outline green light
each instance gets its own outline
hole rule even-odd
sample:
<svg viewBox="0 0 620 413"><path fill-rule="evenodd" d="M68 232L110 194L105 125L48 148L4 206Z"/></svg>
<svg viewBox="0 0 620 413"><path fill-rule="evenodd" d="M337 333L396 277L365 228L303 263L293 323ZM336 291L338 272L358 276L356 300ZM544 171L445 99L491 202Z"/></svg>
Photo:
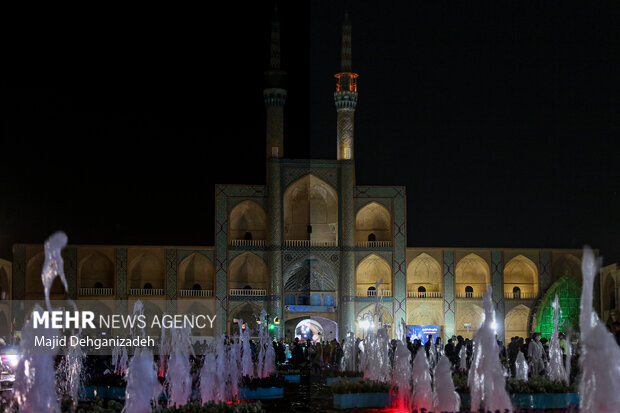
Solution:
<svg viewBox="0 0 620 413"><path fill-rule="evenodd" d="M270 330L274 330L276 326L274 324L270 324L269 327Z"/></svg>

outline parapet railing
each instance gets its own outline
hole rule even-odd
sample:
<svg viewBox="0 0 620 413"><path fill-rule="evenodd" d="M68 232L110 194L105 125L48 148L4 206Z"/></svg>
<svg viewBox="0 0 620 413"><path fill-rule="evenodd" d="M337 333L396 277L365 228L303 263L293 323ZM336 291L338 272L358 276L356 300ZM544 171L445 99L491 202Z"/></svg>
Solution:
<svg viewBox="0 0 620 413"><path fill-rule="evenodd" d="M407 292L407 297L410 298L440 298L442 297L442 293L440 292Z"/></svg>
<svg viewBox="0 0 620 413"><path fill-rule="evenodd" d="M267 291L264 289L230 289L229 294L231 296L266 296Z"/></svg>
<svg viewBox="0 0 620 413"><path fill-rule="evenodd" d="M213 290L206 290L186 289L182 289L180 290L179 291L179 296L182 297L212 297L213 295Z"/></svg>
<svg viewBox="0 0 620 413"><path fill-rule="evenodd" d="M114 295L114 288L80 288L79 293L81 295L102 296L110 295Z"/></svg>
<svg viewBox="0 0 620 413"><path fill-rule="evenodd" d="M391 248L392 244L392 241L357 241L356 243L356 247L367 248Z"/></svg>
<svg viewBox="0 0 620 413"><path fill-rule="evenodd" d="M478 299L483 298L484 292L456 292L456 298L473 298Z"/></svg>
<svg viewBox="0 0 620 413"><path fill-rule="evenodd" d="M505 292L504 294L504 298L507 299L533 299L537 298L538 294L537 293L529 292L522 292L518 293L514 292Z"/></svg>
<svg viewBox="0 0 620 413"><path fill-rule="evenodd" d="M310 247L314 246L323 247L333 247L337 246L337 241L328 241L306 240L284 240L284 245L288 247Z"/></svg>
<svg viewBox="0 0 620 413"><path fill-rule="evenodd" d="M357 290L357 296L360 297L375 297L379 294L377 290ZM392 296L392 292L391 290L387 290L383 289L385 290L380 290L381 296L386 297L390 297Z"/></svg>
<svg viewBox="0 0 620 413"><path fill-rule="evenodd" d="M229 245L232 246L238 246L247 247L245 246L254 247L264 247L265 245L265 240L261 240L259 239L255 240L235 239L230 239L229 241Z"/></svg>
<svg viewBox="0 0 620 413"><path fill-rule="evenodd" d="M162 289L136 289L132 288L131 290L130 288L130 295L152 296L159 296L164 295L164 290Z"/></svg>

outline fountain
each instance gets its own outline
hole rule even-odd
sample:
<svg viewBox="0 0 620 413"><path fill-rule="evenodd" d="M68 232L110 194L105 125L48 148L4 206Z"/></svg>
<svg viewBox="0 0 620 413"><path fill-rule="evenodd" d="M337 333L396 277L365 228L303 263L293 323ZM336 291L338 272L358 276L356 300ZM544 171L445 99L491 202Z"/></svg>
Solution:
<svg viewBox="0 0 620 413"><path fill-rule="evenodd" d="M563 357L559 342L558 331L559 314L560 310L559 299L557 293L552 304L553 312L553 332L550 339L549 354L548 376L553 381L566 381L566 373L562 357Z"/></svg>
<svg viewBox="0 0 620 413"><path fill-rule="evenodd" d="M125 405L123 409L123 413L149 413L153 411L152 404L156 403L162 388L158 380L156 367L151 350L146 348L136 350L128 366L126 378L127 383L125 397Z"/></svg>
<svg viewBox="0 0 620 413"><path fill-rule="evenodd" d="M171 331L170 355L167 363L168 367L166 373L166 377L165 384L168 390L168 406L175 406L179 407L185 405L188 401L192 391L192 382L191 369L189 357L194 355L193 349L191 343L191 332L188 326L178 328L172 328Z"/></svg>
<svg viewBox="0 0 620 413"><path fill-rule="evenodd" d="M620 348L617 344L614 337L600 320L592 308L594 279L599 270L601 263L601 258L597 259L589 246L585 246L582 261L582 273L583 281L580 314L580 333L581 353L579 361L581 368L581 378L579 383L580 403L580 410L587 412L617 412L620 405Z"/></svg>
<svg viewBox="0 0 620 413"><path fill-rule="evenodd" d="M241 367L241 376L245 377L254 378L254 368L250 344L250 335L249 328L242 328L245 324L241 318L238 322L239 328L240 345Z"/></svg>
<svg viewBox="0 0 620 413"><path fill-rule="evenodd" d="M411 352L407 347L403 340L397 340L396 349L395 349L392 373L392 381L397 390L395 405L398 409L407 409L410 404L411 389L410 380L412 374L411 367Z"/></svg>
<svg viewBox="0 0 620 413"><path fill-rule="evenodd" d="M433 395L432 391L430 369L424 348L420 347L414 359L412 369L412 383L413 391L411 399L412 403L412 408L417 410L426 409L427 411L431 411L433 406Z"/></svg>
<svg viewBox="0 0 620 413"><path fill-rule="evenodd" d="M515 363L515 378L519 380L528 381L528 375L529 367L524 355L523 352L519 351Z"/></svg>
<svg viewBox="0 0 620 413"><path fill-rule="evenodd" d="M499 347L496 339L495 324L495 312L492 297L492 286L488 285L487 291L483 297L484 316L481 326L474 336L474 350L468 378L471 400L471 410L475 411L484 406L485 410L513 411L509 396L505 388L505 382L504 371L499 358Z"/></svg>
<svg viewBox="0 0 620 413"><path fill-rule="evenodd" d="M357 351L355 334L352 332L348 332L344 341L343 348L343 356L340 362L340 371L357 371Z"/></svg>
<svg viewBox="0 0 620 413"><path fill-rule="evenodd" d="M459 411L461 402L459 394L456 392L452 378L452 367L448 357L441 357L436 367L434 375L433 398L435 411L440 412L455 412Z"/></svg>

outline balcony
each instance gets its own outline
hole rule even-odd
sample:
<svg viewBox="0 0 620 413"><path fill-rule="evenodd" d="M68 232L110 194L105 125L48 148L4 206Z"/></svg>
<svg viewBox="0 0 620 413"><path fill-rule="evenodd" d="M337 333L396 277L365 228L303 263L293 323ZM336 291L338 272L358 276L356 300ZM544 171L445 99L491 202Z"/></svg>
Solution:
<svg viewBox="0 0 620 413"><path fill-rule="evenodd" d="M485 292L456 292L456 298L467 298L478 299L482 299Z"/></svg>
<svg viewBox="0 0 620 413"><path fill-rule="evenodd" d="M236 239L231 239L229 240L229 244L230 246L241 247L264 247L265 245L265 240L258 239L254 240Z"/></svg>
<svg viewBox="0 0 620 413"><path fill-rule="evenodd" d="M185 289L181 289L180 291L179 289L179 296L182 297L212 297L213 295L213 290L208 290L188 289L190 290Z"/></svg>
<svg viewBox="0 0 620 413"><path fill-rule="evenodd" d="M337 241L328 241L306 240L284 240L284 246L289 247L337 247Z"/></svg>
<svg viewBox="0 0 620 413"><path fill-rule="evenodd" d="M373 290L357 290L357 297L375 297L380 293L382 297L392 297L392 291L390 290L379 290L381 291Z"/></svg>
<svg viewBox="0 0 620 413"><path fill-rule="evenodd" d="M363 248L391 248L392 246L392 241L357 241L356 243L356 247Z"/></svg>
<svg viewBox="0 0 620 413"><path fill-rule="evenodd" d="M243 288L245 289L230 289L229 294L231 296L266 296L267 292L265 289L247 289Z"/></svg>
<svg viewBox="0 0 620 413"><path fill-rule="evenodd" d="M114 295L114 288L80 288L78 293L82 296L110 296Z"/></svg>
<svg viewBox="0 0 620 413"><path fill-rule="evenodd" d="M537 293L527 292L505 292L504 294L504 298L507 299L536 299L538 295Z"/></svg>
<svg viewBox="0 0 620 413"><path fill-rule="evenodd" d="M130 295L135 296L163 296L164 294L164 289L154 289L150 288L144 289L137 289L133 288L131 289L130 290Z"/></svg>
<svg viewBox="0 0 620 413"><path fill-rule="evenodd" d="M442 293L440 292L407 292L407 298L442 298Z"/></svg>

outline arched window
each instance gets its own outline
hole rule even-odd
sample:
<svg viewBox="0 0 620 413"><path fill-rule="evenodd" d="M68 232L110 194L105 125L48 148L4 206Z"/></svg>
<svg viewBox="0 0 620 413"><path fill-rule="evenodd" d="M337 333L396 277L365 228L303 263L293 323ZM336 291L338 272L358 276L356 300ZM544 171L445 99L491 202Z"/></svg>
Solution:
<svg viewBox="0 0 620 413"><path fill-rule="evenodd" d="M201 288L200 284L197 283L192 286L192 290L201 290Z"/></svg>
<svg viewBox="0 0 620 413"><path fill-rule="evenodd" d="M513 298L516 299L520 299L521 295L521 289L519 287L515 286L513 289Z"/></svg>
<svg viewBox="0 0 620 413"><path fill-rule="evenodd" d="M298 305L308 305L309 303L309 298L308 296L304 294L300 294L298 297Z"/></svg>
<svg viewBox="0 0 620 413"><path fill-rule="evenodd" d="M425 297L426 289L425 287L421 286L419 287L418 288L418 295L420 298L424 298Z"/></svg>
<svg viewBox="0 0 620 413"><path fill-rule="evenodd" d="M295 296L292 294L287 294L285 297L285 305L295 305Z"/></svg>
<svg viewBox="0 0 620 413"><path fill-rule="evenodd" d="M94 288L103 288L103 284L101 282L97 282L94 284Z"/></svg>
<svg viewBox="0 0 620 413"><path fill-rule="evenodd" d="M367 296L375 296L377 295L376 288L373 286L372 286L367 289Z"/></svg>
<svg viewBox="0 0 620 413"><path fill-rule="evenodd" d="M375 242L376 240L376 235L374 233L370 233L368 236L368 241L371 242Z"/></svg>
<svg viewBox="0 0 620 413"><path fill-rule="evenodd" d="M252 240L252 233L250 232L245 232L244 236L244 240Z"/></svg>
<svg viewBox="0 0 620 413"><path fill-rule="evenodd" d="M243 288L243 289L250 290L253 288L249 285L245 285Z"/></svg>
<svg viewBox="0 0 620 413"><path fill-rule="evenodd" d="M466 286L465 291L467 299L468 298L472 298L473 296L473 291L474 293L473 287L469 286Z"/></svg>
<svg viewBox="0 0 620 413"><path fill-rule="evenodd" d="M148 283L145 283L143 288L146 289L153 289L153 288L152 284L147 282Z"/></svg>

